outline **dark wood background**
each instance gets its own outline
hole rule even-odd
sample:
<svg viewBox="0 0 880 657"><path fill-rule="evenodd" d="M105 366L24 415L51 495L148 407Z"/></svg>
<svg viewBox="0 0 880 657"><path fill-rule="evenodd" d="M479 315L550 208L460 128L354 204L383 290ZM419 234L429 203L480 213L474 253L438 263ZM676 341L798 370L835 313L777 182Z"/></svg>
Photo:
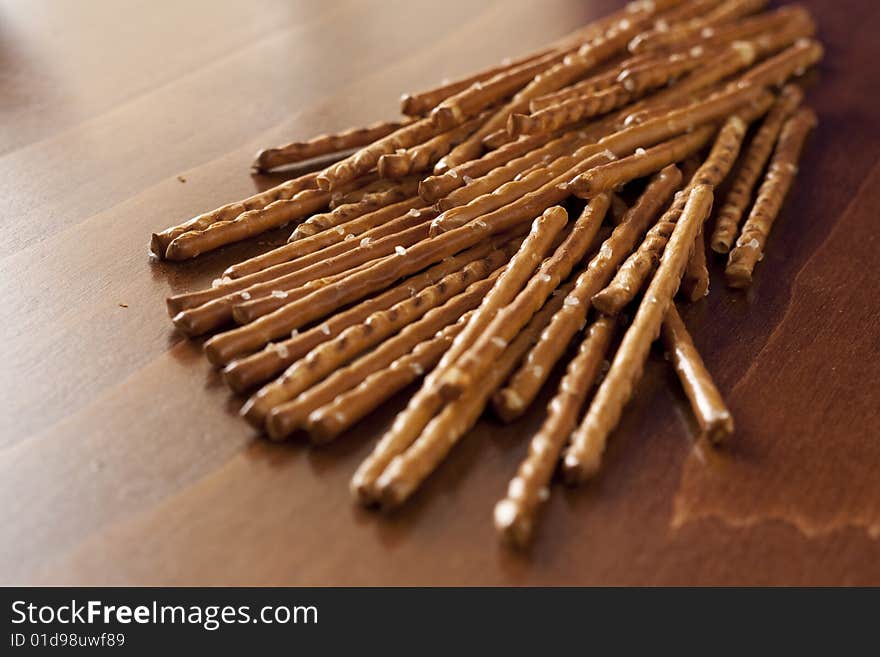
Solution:
<svg viewBox="0 0 880 657"><path fill-rule="evenodd" d="M405 399L401 396L328 450L268 445L235 416L238 405L200 354L200 345L173 332L162 302L169 293L204 285L229 263L261 248L247 243L181 266L152 262L147 255L149 232L268 186L273 180L249 176L250 157L260 147L396 115L398 95L530 49L616 7L614 0L373 1L153 2L19 0L0 3L0 282L4 322L0 352L0 582L80 584L880 584L880 312L877 282L880 127L880 5L872 0L810 0L829 52L808 94L821 119L753 287L746 295L725 290L715 267L711 297L687 309L685 319L736 416L738 431L727 447L715 452L697 445L687 405L666 363L655 354L595 482L578 490L555 488L533 551L515 555L497 545L490 514L541 419L540 409L510 428L485 418L405 509L386 518L360 510L349 501L347 479Z"/></svg>

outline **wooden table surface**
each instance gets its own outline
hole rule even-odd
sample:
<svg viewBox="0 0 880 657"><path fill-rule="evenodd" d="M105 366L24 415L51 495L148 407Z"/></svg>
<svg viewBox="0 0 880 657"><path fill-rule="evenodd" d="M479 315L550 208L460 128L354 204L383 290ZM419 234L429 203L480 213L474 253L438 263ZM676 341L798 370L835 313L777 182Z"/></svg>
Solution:
<svg viewBox="0 0 880 657"><path fill-rule="evenodd" d="M735 415L738 431L728 446L716 452L699 445L684 397L658 350L609 448L601 476L580 490L555 487L532 552L517 555L497 545L490 514L542 417L542 407L511 428L485 417L407 507L387 517L360 510L349 499L347 479L405 400L400 396L328 449L268 445L235 416L238 406L193 343L173 331L163 306L166 295L204 285L228 264L266 246L250 242L180 266L154 262L146 254L150 232L270 185L272 178L249 176L250 157L260 147L396 115L398 95L530 49L616 7L614 0L359 1L186 2L5 0L0 5L0 261L4 322L0 353L0 583L80 584L416 585L421 584L880 584L880 305L877 300L880 111L880 5L873 1L809 0L829 52L808 94L821 119L752 290L744 294L725 290L715 266L712 294L683 314Z"/></svg>

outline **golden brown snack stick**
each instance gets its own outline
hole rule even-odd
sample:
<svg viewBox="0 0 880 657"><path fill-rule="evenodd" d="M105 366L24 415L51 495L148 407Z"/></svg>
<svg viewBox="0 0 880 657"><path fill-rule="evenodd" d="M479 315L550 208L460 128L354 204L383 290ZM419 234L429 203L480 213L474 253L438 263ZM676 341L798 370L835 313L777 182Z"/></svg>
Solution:
<svg viewBox="0 0 880 657"><path fill-rule="evenodd" d="M495 150L513 141L507 131L505 126L492 132L483 137L481 143L485 150Z"/></svg>
<svg viewBox="0 0 880 657"><path fill-rule="evenodd" d="M553 255L545 260L525 287L510 303L500 310L478 338L437 381L437 389L445 399L453 399L462 394L485 376L492 365L519 331L544 304L546 300L582 259L596 235L610 206L610 194L600 194L590 201L578 218L570 234L556 250Z"/></svg>
<svg viewBox="0 0 880 657"><path fill-rule="evenodd" d="M652 59L625 67L616 80L628 91L634 94L639 94L665 86L709 61L715 52L705 48L694 48L683 53L676 52L658 59Z"/></svg>
<svg viewBox="0 0 880 657"><path fill-rule="evenodd" d="M648 149L637 150L635 154L591 169L572 179L569 183L569 188L580 198L591 198L600 193L615 189L632 180L652 174L669 165L680 161L701 149L716 131L712 124L694 130L694 132L677 137Z"/></svg>
<svg viewBox="0 0 880 657"><path fill-rule="evenodd" d="M415 444L407 451L393 457L375 484L375 492L365 497L356 477L352 482L352 490L361 503L371 504L380 500L385 507L401 504L468 429L475 423L486 404L487 399L508 375L537 337L552 315L562 305L562 296L550 298L541 310L517 336L494 365L487 380L483 381L473 395L463 396L448 404L439 415L430 422L416 442L424 441L425 451ZM564 294L567 288L561 288Z"/></svg>
<svg viewBox="0 0 880 657"><path fill-rule="evenodd" d="M666 350L670 356L671 362L682 385L701 430L712 443L719 443L733 432L734 426L733 418L693 342L674 304L670 303L662 324L661 336Z"/></svg>
<svg viewBox="0 0 880 657"><path fill-rule="evenodd" d="M709 294L710 283L706 260L705 241L702 227L695 240L685 272L682 279L680 291L689 301L694 302Z"/></svg>
<svg viewBox="0 0 880 657"><path fill-rule="evenodd" d="M490 194L479 197L467 205L444 212L432 222L431 235L436 236L459 228L468 221L478 221L489 226L510 221L512 217L539 213L569 196L570 192L561 185L583 171L613 159L614 154L587 144L570 156L562 156L544 168L537 169L517 181L506 183ZM542 185L534 189L536 181L541 181ZM554 172L557 176L550 178Z"/></svg>
<svg viewBox="0 0 880 657"><path fill-rule="evenodd" d="M357 201L339 205L329 212L312 215L311 217L297 226L289 237L288 242L294 242L317 234L347 223L355 219L389 206L403 207L406 211L411 208L397 205L414 198L417 192L419 181L417 177L413 176L402 180L388 190L369 194ZM352 232L345 230L346 234Z"/></svg>
<svg viewBox="0 0 880 657"><path fill-rule="evenodd" d="M197 216L179 225L168 228L158 233L153 234L151 242L151 251L160 258L164 258L168 245L177 237L187 232L194 231L202 231L215 222L230 220L249 210L260 209L277 200L291 198L296 194L304 190L317 188L316 178L318 174L314 172L298 177L240 201L228 204L206 213Z"/></svg>
<svg viewBox="0 0 880 657"><path fill-rule="evenodd" d="M511 136L538 134L559 129L585 119L601 115L628 104L635 98L636 94L625 89L621 84L584 96L578 96L549 107L530 115L516 113L509 116L507 130Z"/></svg>
<svg viewBox="0 0 880 657"><path fill-rule="evenodd" d="M273 266L293 261L345 241L348 235L355 235L361 240L368 231L371 241L396 226L393 222L411 211L420 211L427 205L418 198L413 197L368 213L309 236L302 235L286 244L227 268L223 276L236 280L261 272ZM321 216L320 222L329 221L327 215L314 215L310 220ZM333 221L341 215L334 215ZM341 211L347 206L340 206Z"/></svg>
<svg viewBox="0 0 880 657"><path fill-rule="evenodd" d="M746 151L723 205L718 212L716 223L711 240L711 247L715 252L724 254L728 253L736 237L742 216L751 200L752 191L771 154L784 122L797 108L803 100L803 92L795 85L790 84L783 89Z"/></svg>
<svg viewBox="0 0 880 657"><path fill-rule="evenodd" d="M378 261L422 240L428 236L430 213L425 217L405 217L401 219L412 220L414 225L365 245L358 246L324 259L319 257L331 249L314 254L316 258L305 257L301 259L318 260L305 267L295 267L296 263L286 263L270 268L279 271L290 266L293 271L250 286L240 291L223 295L199 306L179 312L171 319L176 327L188 335L199 335L224 323L231 317L242 323L252 321L251 312L263 309L266 305L238 307L253 298L267 297L266 304L291 305L285 297L274 293L288 292L316 279L347 271L367 262ZM339 280L332 285L341 285L343 281ZM344 243L335 246L345 247Z"/></svg>
<svg viewBox="0 0 880 657"><path fill-rule="evenodd" d="M777 40L777 35L784 36L792 42L800 37L811 37L815 32L815 24L809 12L804 7L797 5L788 5L775 10L744 18L737 21L704 31L679 46L685 48L738 41L749 41L755 44L762 55L768 54L779 47L773 43Z"/></svg>
<svg viewBox="0 0 880 657"><path fill-rule="evenodd" d="M810 108L801 108L784 124L766 175L759 190L753 207L734 248L730 253L725 274L729 286L737 288L745 287L751 284L754 267L763 256L763 250L770 231L797 173L800 155L807 136L817 123L817 117Z"/></svg>
<svg viewBox="0 0 880 657"><path fill-rule="evenodd" d="M442 211L467 205L479 197L486 195L481 204L476 204L467 210L458 210L450 216L467 214L474 218L478 215L473 212L484 213L488 208L495 209L502 206L505 198L515 198L507 195L508 190L520 194L536 189L553 178L553 172L561 173L567 159L560 163L558 159L564 156L570 156L577 150L591 141L587 135L573 130L524 155L511 160L505 164L496 168L479 178L470 180L466 185L453 191L436 203L436 207ZM515 180L518 182L540 167L543 174L530 177L529 181L509 188L499 189L504 184ZM580 153L585 154L594 149L586 149Z"/></svg>
<svg viewBox="0 0 880 657"><path fill-rule="evenodd" d="M297 430L305 428L309 415L320 407L330 403L337 397L355 387L371 375L391 366L396 361L408 355L422 344L440 336L446 327L456 326L459 319L479 304L481 297L492 284L492 279L476 282L441 305L430 309L420 318L406 326L398 333L348 364L335 370L326 378L295 396L271 409L266 419L266 430L270 437L277 440L287 438ZM424 369L410 371L416 377ZM463 327L458 323L459 330Z"/></svg>
<svg viewBox="0 0 880 657"><path fill-rule="evenodd" d="M322 324L301 332L294 331L292 336L281 342L272 343L263 350L241 359L232 362L224 368L224 378L229 386L238 393L270 379L282 371L317 345L334 337L346 328L363 321L372 313L389 308L396 303L410 297L426 287L434 284L449 274L460 269L470 262L486 256L494 249L505 246L502 238L481 243L439 263L420 273L410 277L383 292L332 316ZM515 248L520 244L514 240Z"/></svg>
<svg viewBox="0 0 880 657"><path fill-rule="evenodd" d="M332 191L365 174L375 167L382 155L393 153L400 149L407 149L424 142L436 136L440 132L429 119L421 119L407 125L395 132L366 146L347 158L329 166L318 175L316 180L320 189Z"/></svg>
<svg viewBox="0 0 880 657"><path fill-rule="evenodd" d="M408 354L403 355L388 366L369 375L356 386L337 395L330 401L309 414L304 427L308 433L312 444L325 444L333 440L341 433L363 418L396 393L428 372L437 364L471 316L470 312L462 316L457 322L446 327L434 337L419 344Z"/></svg>
<svg viewBox="0 0 880 657"><path fill-rule="evenodd" d="M593 296L592 303L601 312L612 315L619 313L636 295L659 262L670 235L684 208L690 189L699 184L716 187L729 172L739 152L747 125L737 116L733 116L725 124L719 133L707 158L694 175L683 193L677 194L670 207L649 231L641 245L620 267L611 282L602 290Z"/></svg>
<svg viewBox="0 0 880 657"><path fill-rule="evenodd" d="M391 428L384 434L371 453L359 467L351 482L352 491L364 504L375 503L377 494L376 481L391 460L408 448L441 406L443 400L436 391L435 383L444 371L453 364L475 341L501 308L512 300L538 266L533 255L539 253L538 246L545 253L549 244L545 234L552 233L557 235L559 222L565 213L554 208L549 214L545 213L533 222L529 236L471 318L463 331L458 336L439 364L425 380L421 388L410 400L406 407L397 417Z"/></svg>
<svg viewBox="0 0 880 657"><path fill-rule="evenodd" d="M203 230L185 232L174 238L168 245L165 255L165 259L178 261L192 258L225 245L249 238L307 216L326 207L330 199L330 194L316 189L307 189L295 194L292 198L274 201L261 209L249 210L239 215L235 219L216 221Z"/></svg>
<svg viewBox="0 0 880 657"><path fill-rule="evenodd" d="M702 33L712 33L719 26L760 10L766 5L766 0L727 0L703 16L697 17L664 30L656 29L642 33L633 39L629 46L630 52L639 53L677 46Z"/></svg>
<svg viewBox="0 0 880 657"><path fill-rule="evenodd" d="M597 472L608 436L618 422L622 411L640 377L652 343L659 334L662 322L677 290L696 235L711 210L713 195L711 185L697 185L690 192L688 200L665 250L659 267L648 288L631 325L627 329L610 367L578 429L572 435L570 445L563 460L563 471L566 481L580 484Z"/></svg>
<svg viewBox="0 0 880 657"><path fill-rule="evenodd" d="M503 255L493 251L493 256L472 262L460 270L445 277L436 284L425 288L412 297L371 315L362 323L349 327L337 336L315 347L303 358L295 362L276 380L264 386L252 396L241 409L241 414L254 426L261 427L272 409L295 398L343 365L424 316L427 311L443 305L467 289L469 293L444 310L445 325L476 305L491 286L495 277L484 280L503 263ZM282 415L273 426L266 427L272 437L277 439L284 438L297 428L288 422L292 417ZM470 288L475 281L483 284Z"/></svg>
<svg viewBox="0 0 880 657"><path fill-rule="evenodd" d="M257 155L252 167L256 171L268 171L277 167L364 146L397 130L412 121L408 119L401 121L381 121L365 127L352 128L340 133L320 135L304 142L293 142L282 146L261 150Z"/></svg>
<svg viewBox="0 0 880 657"><path fill-rule="evenodd" d="M556 394L548 406L548 414L541 427L530 441L528 454L519 467L515 476L509 483L506 496L496 504L494 511L495 527L505 541L517 547L526 547L531 541L539 508L549 496L549 485L564 446L575 427L581 410L595 382L613 334L615 319L602 316L592 324L576 355L570 362Z"/></svg>
<svg viewBox="0 0 880 657"><path fill-rule="evenodd" d="M494 213L486 215L487 219L474 221L460 228L429 239L416 242L411 247L396 249L397 253L368 268L337 283L326 286L298 301L283 307L249 324L213 337L205 343L205 352L212 364L223 365L236 358L259 349L272 340L300 327L368 294L388 286L397 279L407 276L494 235L521 229L523 222L553 203L555 198L564 197L566 193L557 191L555 195L546 192L537 196L528 195Z"/></svg>
<svg viewBox="0 0 880 657"><path fill-rule="evenodd" d="M563 305L507 385L494 396L493 406L497 415L508 423L519 416L532 402L571 340L586 320L591 297L609 281L619 263L623 261L681 183L682 175L676 166L670 165L656 175L619 225L615 227L586 268L578 277L570 293L571 301Z"/></svg>
<svg viewBox="0 0 880 657"><path fill-rule="evenodd" d="M801 75L806 69L820 61L824 54L824 48L819 42L812 39L802 38L797 41L791 46L777 55L769 58L748 71L742 76L740 84L749 84L767 86L780 85L793 75Z"/></svg>
<svg viewBox="0 0 880 657"><path fill-rule="evenodd" d="M414 173L427 171L442 157L459 144L464 141L485 122L485 113L447 131L442 133L422 143L403 151L383 155L378 159L377 168L381 178L399 179Z"/></svg>
<svg viewBox="0 0 880 657"><path fill-rule="evenodd" d="M508 144L479 158L454 167L443 173L429 176L423 179L419 186L419 196L428 203L436 202L457 189L467 184L466 180L474 180L483 176L514 159L524 155L535 149L539 148L552 139L554 135L539 135L531 137L525 137Z"/></svg>
<svg viewBox="0 0 880 657"><path fill-rule="evenodd" d="M551 52L554 48L546 48L537 52L499 65L461 79L445 83L438 87L422 92L411 94L403 94L401 98L401 113L408 116L417 117L425 116L441 102L451 96L467 89L477 82L482 82L500 74L542 57Z"/></svg>

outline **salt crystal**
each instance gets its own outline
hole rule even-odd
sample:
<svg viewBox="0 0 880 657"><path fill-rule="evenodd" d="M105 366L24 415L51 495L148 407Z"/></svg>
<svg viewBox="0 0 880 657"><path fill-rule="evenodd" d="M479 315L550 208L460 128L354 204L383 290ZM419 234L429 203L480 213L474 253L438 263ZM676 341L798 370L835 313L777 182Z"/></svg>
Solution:
<svg viewBox="0 0 880 657"><path fill-rule="evenodd" d="M483 87L482 83L479 80L472 85L474 89L479 90L481 90Z"/></svg>
<svg viewBox="0 0 880 657"><path fill-rule="evenodd" d="M289 354L289 350L287 346L282 343L276 344L275 349L279 356L284 359L288 358Z"/></svg>
<svg viewBox="0 0 880 657"><path fill-rule="evenodd" d="M288 294L286 291L280 290L274 290L271 292L271 296L277 298L282 299L287 298Z"/></svg>
<svg viewBox="0 0 880 657"><path fill-rule="evenodd" d="M453 179L457 179L458 177L458 172L454 169L450 169L447 173L448 176Z"/></svg>
<svg viewBox="0 0 880 657"><path fill-rule="evenodd" d="M398 245L399 246L395 246L395 253L402 256L406 254L406 248L402 246Z"/></svg>
<svg viewBox="0 0 880 657"><path fill-rule="evenodd" d="M622 81L623 87L628 91L634 91L636 87L636 82L630 77L628 77Z"/></svg>
<svg viewBox="0 0 880 657"><path fill-rule="evenodd" d="M704 51L703 47L699 46L694 46L690 51L690 55L693 57L697 57L701 56L704 52Z"/></svg>
<svg viewBox="0 0 880 657"><path fill-rule="evenodd" d="M542 273L537 276L537 280L544 282L549 282L552 280L550 275L546 274L547 273Z"/></svg>
<svg viewBox="0 0 880 657"><path fill-rule="evenodd" d="M331 330L328 324L327 325L326 323L321 325L320 329L322 333L329 336L331 334Z"/></svg>
<svg viewBox="0 0 880 657"><path fill-rule="evenodd" d="M408 211L408 216L417 217L421 216L421 212L417 209L413 208Z"/></svg>
<svg viewBox="0 0 880 657"><path fill-rule="evenodd" d="M659 32L666 32L670 29L667 21L662 19L655 22L654 29Z"/></svg>
<svg viewBox="0 0 880 657"><path fill-rule="evenodd" d="M544 368L540 365L536 365L532 367L532 371L533 375L537 378L541 378L542 377L544 372Z"/></svg>
<svg viewBox="0 0 880 657"><path fill-rule="evenodd" d="M406 149L404 148L399 148L394 151L398 154L404 154L406 153Z"/></svg>
<svg viewBox="0 0 880 657"><path fill-rule="evenodd" d="M760 243L757 239L753 239L746 245L754 249L758 249L760 247Z"/></svg>
<svg viewBox="0 0 880 657"><path fill-rule="evenodd" d="M706 38L710 38L714 35L715 31L712 27L706 27L701 30L701 37Z"/></svg>
<svg viewBox="0 0 880 657"><path fill-rule="evenodd" d="M636 149L635 150L635 155L638 156L643 156L646 154L646 150L644 148L640 147Z"/></svg>
<svg viewBox="0 0 880 657"><path fill-rule="evenodd" d="M371 238L369 237L364 237L364 238L360 240L359 245L362 247L368 247L371 242Z"/></svg>
<svg viewBox="0 0 880 657"><path fill-rule="evenodd" d="M490 340L496 346L503 349L507 346L507 341L497 335Z"/></svg>
<svg viewBox="0 0 880 657"><path fill-rule="evenodd" d="M212 288L216 288L222 285L223 281L221 278L217 278L212 281Z"/></svg>
<svg viewBox="0 0 880 657"><path fill-rule="evenodd" d="M477 219L474 223L476 226L482 229L485 229L489 226L486 222L481 219Z"/></svg>
<svg viewBox="0 0 880 657"><path fill-rule="evenodd" d="M467 175L463 175L462 179L465 185L467 185L473 182L473 178Z"/></svg>
<svg viewBox="0 0 880 657"><path fill-rule="evenodd" d="M418 362L414 362L409 366L415 375L420 376L424 374L424 370L422 366Z"/></svg>
<svg viewBox="0 0 880 657"><path fill-rule="evenodd" d="M299 334L299 330L297 329L293 329L292 331L291 329L290 336L293 338L298 336Z"/></svg>
<svg viewBox="0 0 880 657"><path fill-rule="evenodd" d="M580 302L578 298L574 297L567 297L564 301L564 305L567 306L576 306L580 305Z"/></svg>
<svg viewBox="0 0 880 657"><path fill-rule="evenodd" d="M518 173L513 179L514 182L521 180L523 176L522 173Z"/></svg>
<svg viewBox="0 0 880 657"><path fill-rule="evenodd" d="M669 63L673 63L684 60L684 56L680 53L675 53L669 56Z"/></svg>
<svg viewBox="0 0 880 657"><path fill-rule="evenodd" d="M240 293L240 297L241 299L246 301L251 299L251 295L248 291L244 291Z"/></svg>
<svg viewBox="0 0 880 657"><path fill-rule="evenodd" d="M341 226L336 227L336 233L340 235L344 235L345 233L345 228Z"/></svg>

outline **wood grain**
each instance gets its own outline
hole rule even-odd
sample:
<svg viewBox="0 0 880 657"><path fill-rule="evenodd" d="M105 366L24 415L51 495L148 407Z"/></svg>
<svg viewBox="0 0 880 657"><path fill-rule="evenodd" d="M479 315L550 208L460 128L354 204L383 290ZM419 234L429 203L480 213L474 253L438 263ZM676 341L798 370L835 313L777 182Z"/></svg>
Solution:
<svg viewBox="0 0 880 657"><path fill-rule="evenodd" d="M720 262L713 263L712 294L683 313L688 327L735 414L738 432L721 452L694 443L694 425L673 374L657 352L609 448L603 473L589 487L555 491L531 553L513 554L497 545L490 514L543 416L538 410L509 428L485 417L406 508L383 518L351 504L346 481L404 401L402 394L328 449L269 445L235 416L238 406L192 342L173 332L164 310L164 296L203 285L229 264L285 237L277 233L179 266L147 258L149 232L270 185L277 176L249 177L249 164L257 148L395 116L398 95L528 50L616 7L616 1L549 0L512 0L399 3L355 0L245 3L57 2L0 2L2 95L0 131L0 277L6 320L0 350L0 584L880 584L880 412L880 310L874 273L880 182L876 35L880 29L880 7L870 0L849 3L809 0L829 52L807 95L821 117L791 197L777 222L753 288L745 294L724 290Z"/></svg>

